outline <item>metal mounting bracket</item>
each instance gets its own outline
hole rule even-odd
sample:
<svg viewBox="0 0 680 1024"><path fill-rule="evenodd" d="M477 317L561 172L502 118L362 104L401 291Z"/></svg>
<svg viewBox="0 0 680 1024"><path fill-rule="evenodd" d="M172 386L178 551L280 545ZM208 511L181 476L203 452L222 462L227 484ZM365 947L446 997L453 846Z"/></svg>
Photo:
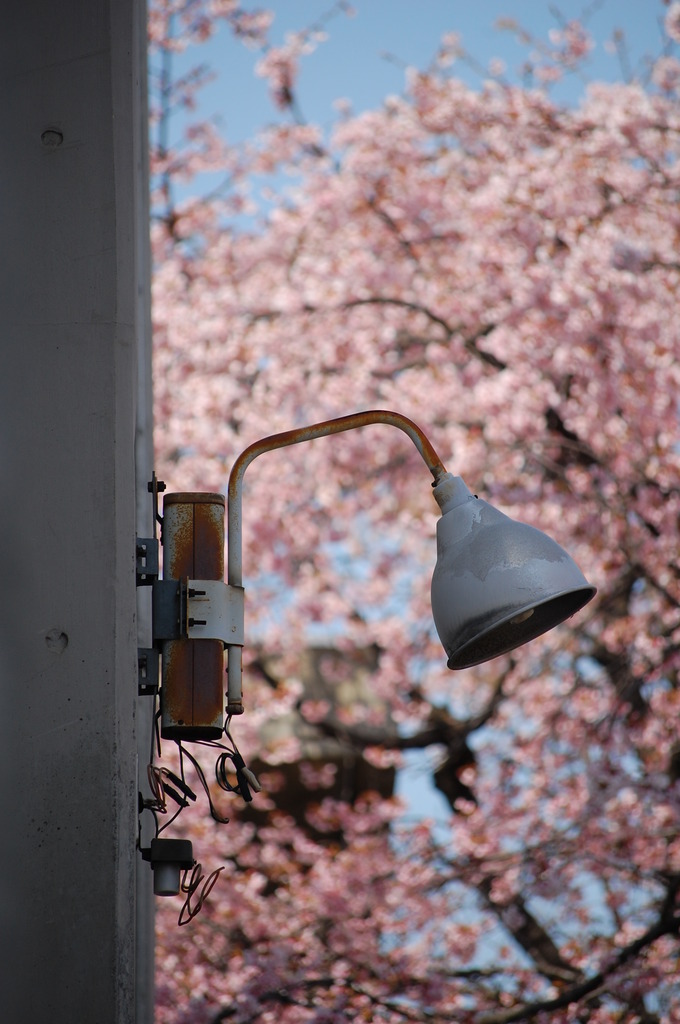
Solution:
<svg viewBox="0 0 680 1024"><path fill-rule="evenodd" d="M154 643L177 639L219 639L225 644L244 646L244 588L231 586L220 580L165 579L155 581L153 585L153 637Z"/></svg>
<svg viewBox="0 0 680 1024"><path fill-rule="evenodd" d="M154 648L144 648L138 647L138 696L155 696L159 690L159 676L160 652Z"/></svg>
<svg viewBox="0 0 680 1024"><path fill-rule="evenodd" d="M136 586L152 585L159 578L159 541L155 538L145 538L137 537L136 542Z"/></svg>
<svg viewBox="0 0 680 1024"><path fill-rule="evenodd" d="M159 573L159 543L156 537L147 538L136 537L136 586L157 586ZM138 696L155 696L159 689L159 676L160 652L155 647L150 648L138 647Z"/></svg>
<svg viewBox="0 0 680 1024"><path fill-rule="evenodd" d="M222 581L208 580L186 580L186 635L191 639L220 639L225 644L244 646L244 588L231 586Z"/></svg>

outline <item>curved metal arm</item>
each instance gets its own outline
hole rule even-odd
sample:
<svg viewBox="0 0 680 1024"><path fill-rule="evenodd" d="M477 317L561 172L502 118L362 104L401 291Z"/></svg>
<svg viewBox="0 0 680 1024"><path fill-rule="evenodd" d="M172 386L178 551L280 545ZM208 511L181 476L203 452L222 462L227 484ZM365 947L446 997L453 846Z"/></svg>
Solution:
<svg viewBox="0 0 680 1024"><path fill-rule="evenodd" d="M245 470L254 459L265 452L321 437L362 427L375 423L382 423L399 428L410 437L434 478L433 487L437 484L447 472L436 451L421 429L412 421L399 413L383 410L372 410L329 420L265 437L250 445L238 456L231 470L228 487L228 520L227 555L228 585L242 587L242 486ZM228 666L228 712L233 714L243 711L241 692L242 663L241 659L242 649L228 644L229 655Z"/></svg>
<svg viewBox="0 0 680 1024"><path fill-rule="evenodd" d="M237 458L230 473L228 489L228 584L242 586L242 483L246 468L253 460L265 452L376 423L382 423L398 427L410 437L434 478L433 487L440 481L446 470L430 441L416 424L401 414L383 410L373 410L324 421L315 424L279 433L258 440L245 449Z"/></svg>

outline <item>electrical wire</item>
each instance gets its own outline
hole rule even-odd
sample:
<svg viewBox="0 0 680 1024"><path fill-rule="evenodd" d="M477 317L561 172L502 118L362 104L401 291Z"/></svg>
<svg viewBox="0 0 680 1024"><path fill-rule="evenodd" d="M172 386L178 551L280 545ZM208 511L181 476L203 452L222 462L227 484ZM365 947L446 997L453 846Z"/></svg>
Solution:
<svg viewBox="0 0 680 1024"><path fill-rule="evenodd" d="M141 851L141 811L148 810L153 815L156 839L177 819L183 809L198 798L186 780L186 760L191 764L207 797L211 816L217 823L226 824L231 820L216 807L205 773L198 760L180 741L176 741L179 760L179 775L163 765L154 764L156 756L160 761L162 754L160 724L160 709L154 709L151 731L150 758L147 768L147 777L151 797L145 798L139 794L140 818L138 833L138 845ZM253 800L253 791L259 792L261 788L256 776L247 766L230 732L231 715L224 728L226 743L210 740L196 741L198 745L219 751L215 766L216 782L222 790L239 794L247 803ZM217 868L207 876L203 874L201 865L197 863L183 874L180 890L186 897L179 914L178 925L182 926L190 922L199 913L224 867ZM158 814L168 814L168 796L178 805L167 821L159 825ZM235 773L235 783L230 777L229 772Z"/></svg>
<svg viewBox="0 0 680 1024"><path fill-rule="evenodd" d="M192 763L201 784L205 792L208 802L212 818L218 823L227 824L230 819L219 812L214 803L206 777L201 766L195 757L178 742L178 746L180 751L180 763L183 768L183 758L186 757Z"/></svg>
<svg viewBox="0 0 680 1024"><path fill-rule="evenodd" d="M202 873L202 864L196 863L192 869L188 869L184 872L181 884L181 891L187 895L178 918L178 925L182 926L190 922L199 913L216 882L220 873L224 870L224 866L217 868L206 877ZM198 890L203 882L201 891L196 903L192 905L192 898Z"/></svg>

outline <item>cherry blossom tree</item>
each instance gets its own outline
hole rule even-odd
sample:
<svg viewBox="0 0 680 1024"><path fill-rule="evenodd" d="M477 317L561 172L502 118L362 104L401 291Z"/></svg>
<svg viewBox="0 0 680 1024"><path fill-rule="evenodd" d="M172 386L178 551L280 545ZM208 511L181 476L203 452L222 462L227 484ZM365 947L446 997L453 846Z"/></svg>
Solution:
<svg viewBox="0 0 680 1024"><path fill-rule="evenodd" d="M199 915L178 928L175 900L158 906L158 1023L163 1024L452 1021L497 1024L525 1021L667 1024L680 1021L680 761L679 394L680 176L680 3L659 6L666 42L647 79L588 85L578 106L566 109L551 99L551 81L582 63L592 43L584 24L564 23L535 55L533 86L515 85L501 69L472 88L455 76L463 43L449 35L430 69L408 72L404 93L359 116L342 111L330 135L303 121L296 93L295 66L319 40L318 26L271 47L266 12L244 13L236 4L157 0L151 11L152 64L158 73L153 125L155 382L158 472L173 490L225 491L230 466L243 447L267 434L365 408L394 408L419 422L453 471L493 504L556 537L599 589L596 599L568 623L510 655L456 674L448 672L431 622L429 592L437 514L421 461L401 433L381 425L266 455L247 471L244 511L244 564L247 590L246 713L230 724L245 761L256 763L263 789L248 806L236 795L212 794L228 824L214 822L200 797L172 826L192 838L205 872L223 868ZM183 141L170 144L169 119L178 104L190 109L205 72L174 80L171 53L212 33L222 18L258 52L258 71L270 81L278 119L246 145L231 148L209 124L191 123ZM176 184L206 170L223 176L217 189L178 201ZM375 769L371 788L340 785L348 761ZM302 652L324 649L316 664L324 685L310 691L302 677ZM394 797L390 772L419 772L410 800ZM361 663L365 699L342 701L337 694ZM417 804L428 786L437 793L439 811L426 817ZM261 207L251 185L264 177L271 187Z"/></svg>

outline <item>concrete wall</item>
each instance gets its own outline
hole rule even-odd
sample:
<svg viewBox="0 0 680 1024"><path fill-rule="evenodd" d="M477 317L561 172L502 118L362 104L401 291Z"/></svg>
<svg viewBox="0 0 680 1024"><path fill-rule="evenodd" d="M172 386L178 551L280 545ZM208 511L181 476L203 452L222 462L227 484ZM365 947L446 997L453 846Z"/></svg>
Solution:
<svg viewBox="0 0 680 1024"><path fill-rule="evenodd" d="M10 1024L124 1024L149 1013L148 895L136 929L136 604L134 562L136 467L144 480L150 465L147 232L144 151L144 11L138 0L24 0L5 7L0 43L0 531L0 850L0 1018Z"/></svg>

